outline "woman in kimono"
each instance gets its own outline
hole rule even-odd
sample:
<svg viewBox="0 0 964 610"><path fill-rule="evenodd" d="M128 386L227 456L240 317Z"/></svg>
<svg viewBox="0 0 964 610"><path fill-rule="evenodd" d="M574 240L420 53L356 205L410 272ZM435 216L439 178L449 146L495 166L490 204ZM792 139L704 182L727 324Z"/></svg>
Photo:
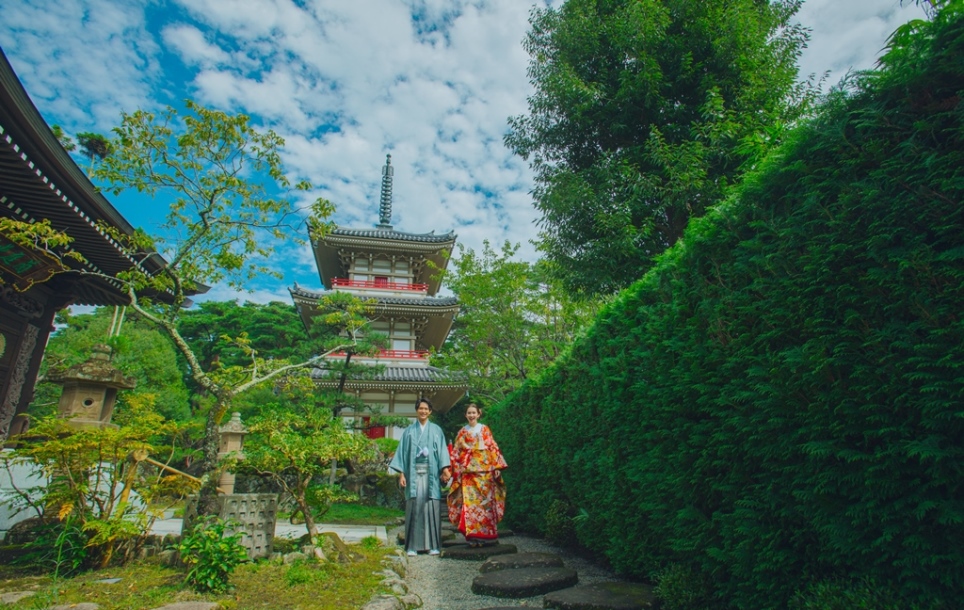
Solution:
<svg viewBox="0 0 964 610"><path fill-rule="evenodd" d="M489 428L478 421L482 413L477 404L471 403L466 408L465 414L468 424L460 429L452 449L453 482L448 497L449 518L452 524L457 526L471 546L481 546L488 543L495 543L497 539L497 523L503 518L505 503L505 485L500 472L508 466Z"/></svg>
<svg viewBox="0 0 964 610"><path fill-rule="evenodd" d="M407 555L414 556L420 551L428 551L430 555L439 555L441 544L441 482L447 482L450 478L450 457L441 427L427 420L433 409L428 399L420 398L416 408L417 420L405 430L389 467L400 474L399 483L406 495L405 539Z"/></svg>

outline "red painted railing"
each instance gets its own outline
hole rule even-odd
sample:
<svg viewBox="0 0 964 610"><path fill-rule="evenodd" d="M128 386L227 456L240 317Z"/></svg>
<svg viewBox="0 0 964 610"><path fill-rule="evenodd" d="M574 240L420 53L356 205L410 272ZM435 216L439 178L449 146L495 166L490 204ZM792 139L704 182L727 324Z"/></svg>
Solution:
<svg viewBox="0 0 964 610"><path fill-rule="evenodd" d="M415 360L418 359L428 359L430 355L430 352L425 350L380 350L377 357L382 358L409 359ZM336 352L328 355L330 357L344 357L348 354L344 352ZM360 356L356 355L356 357L369 357L367 356Z"/></svg>
<svg viewBox="0 0 964 610"><path fill-rule="evenodd" d="M332 278L332 288L344 287L405 291L422 292L427 291L427 284L422 284L400 283L377 280L354 280L342 278Z"/></svg>

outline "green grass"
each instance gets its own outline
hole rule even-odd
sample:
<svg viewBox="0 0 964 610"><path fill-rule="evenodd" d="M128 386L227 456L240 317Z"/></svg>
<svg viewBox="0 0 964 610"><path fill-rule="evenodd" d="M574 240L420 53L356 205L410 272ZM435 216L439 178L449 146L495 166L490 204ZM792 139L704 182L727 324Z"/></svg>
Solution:
<svg viewBox="0 0 964 610"><path fill-rule="evenodd" d="M319 519L322 523L368 525L383 525L393 523L397 518L405 516L403 510L380 507L363 506L358 504L335 504Z"/></svg>
<svg viewBox="0 0 964 610"><path fill-rule="evenodd" d="M267 561L261 561L243 565L232 575L230 582L233 589L224 595L201 595L183 587L184 571L160 565L155 561L144 560L121 567L90 572L55 582L48 576L39 576L0 565L0 592L33 590L36 594L3 608L13 610L36 610L59 604L65 605L89 602L98 604L102 610L116 610L156 608L168 603L192 601L215 601L226 610L271 609L293 609L337 610L362 607L374 594L385 592L379 583L382 576L375 574L381 569L380 560L394 549L367 545L353 545L352 549L364 556L364 560L350 565L308 561L285 565ZM120 578L119 582L112 584L94 582L110 578Z"/></svg>
<svg viewBox="0 0 964 610"><path fill-rule="evenodd" d="M12 610L37 610L51 606L90 602L98 604L102 610L111 610L155 608L168 603L184 601L216 601L226 610L267 609L306 609L329 610L361 607L376 593L386 592L380 586L381 576L373 574L381 570L380 559L393 552L393 548L381 546L374 537L351 547L365 557L364 562L348 565L307 561L285 566L266 560L243 565L230 577L231 591L222 596L197 594L183 586L185 571L160 565L156 560L142 560L125 566L83 573L72 578L54 581L52 577L0 564L0 593L18 591L35 591L34 595L3 608ZM335 504L321 520L326 523L381 525L394 522L404 511L379 507L367 507L355 504ZM113 584L94 582L119 577L119 582Z"/></svg>

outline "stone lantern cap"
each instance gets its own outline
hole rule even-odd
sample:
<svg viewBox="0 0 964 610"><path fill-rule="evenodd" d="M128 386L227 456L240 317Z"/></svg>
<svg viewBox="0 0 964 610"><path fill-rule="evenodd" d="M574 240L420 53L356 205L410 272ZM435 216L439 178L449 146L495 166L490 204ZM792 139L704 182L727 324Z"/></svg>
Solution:
<svg viewBox="0 0 964 610"><path fill-rule="evenodd" d="M240 434L246 434L248 431L241 421L241 417L239 412L233 412L230 420L219 428L221 434L229 433Z"/></svg>
<svg viewBox="0 0 964 610"><path fill-rule="evenodd" d="M51 371L46 378L50 381L59 382L81 382L97 384L118 389L133 389L136 384L136 378L132 376L127 376L110 363L111 348L106 345L98 344L92 347L92 356L84 362L70 367L64 371Z"/></svg>

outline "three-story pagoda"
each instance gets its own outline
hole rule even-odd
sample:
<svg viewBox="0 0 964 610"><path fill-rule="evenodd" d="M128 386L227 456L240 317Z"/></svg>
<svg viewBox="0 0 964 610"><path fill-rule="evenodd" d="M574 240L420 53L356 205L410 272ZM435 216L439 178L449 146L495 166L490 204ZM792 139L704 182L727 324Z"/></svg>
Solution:
<svg viewBox="0 0 964 610"><path fill-rule="evenodd" d="M456 241L454 232L438 235L433 232L420 234L397 231L391 224L393 170L390 154L383 168L379 223L372 230L336 227L321 238L311 242L324 291L313 291L297 286L289 290L306 328L317 313L319 303L328 291L342 291L374 303L372 329L388 336L389 346L374 358L354 357L352 361L384 366L374 378L347 379L342 389L385 414L415 418L415 401L421 397L430 398L437 412L446 412L466 393L466 376L430 366L430 351L440 349L446 338L459 307L456 297L437 297L440 286L439 271L444 269ZM323 370L315 373L316 385L328 389L338 387L338 380L327 377Z"/></svg>

